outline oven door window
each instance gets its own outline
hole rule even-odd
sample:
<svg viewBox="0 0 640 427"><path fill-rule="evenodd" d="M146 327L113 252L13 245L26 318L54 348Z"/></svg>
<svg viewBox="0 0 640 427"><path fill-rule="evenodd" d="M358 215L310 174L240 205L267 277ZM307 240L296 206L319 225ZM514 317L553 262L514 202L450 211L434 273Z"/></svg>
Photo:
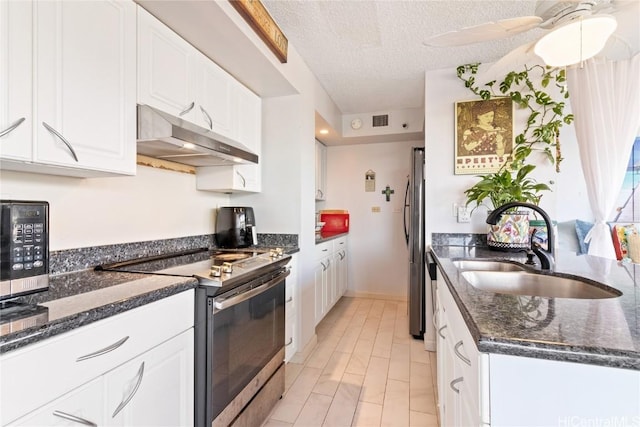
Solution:
<svg viewBox="0 0 640 427"><path fill-rule="evenodd" d="M256 296L214 314L212 325L212 384L211 401L214 419L275 355L284 345L284 279L281 283Z"/></svg>

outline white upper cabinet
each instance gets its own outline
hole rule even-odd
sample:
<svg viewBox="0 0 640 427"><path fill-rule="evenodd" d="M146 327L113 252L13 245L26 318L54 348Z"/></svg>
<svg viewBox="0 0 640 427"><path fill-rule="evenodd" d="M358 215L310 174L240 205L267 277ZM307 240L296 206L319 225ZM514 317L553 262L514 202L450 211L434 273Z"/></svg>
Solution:
<svg viewBox="0 0 640 427"><path fill-rule="evenodd" d="M198 53L198 63L196 79L197 84L196 109L196 114L199 124L205 128L234 140L237 140L234 130L232 120L232 101L233 79L222 69L202 54Z"/></svg>
<svg viewBox="0 0 640 427"><path fill-rule="evenodd" d="M150 14L138 6L138 103L153 106L168 113L192 122L197 122L195 101L196 91L196 63L199 58L197 50Z"/></svg>
<svg viewBox="0 0 640 427"><path fill-rule="evenodd" d="M231 110L235 119L233 133L240 144L259 156L259 164L241 164L229 166L221 166L201 167L197 168L197 189L221 192L261 192L261 138L262 128L261 113L262 109L261 98L243 86L238 83L233 85L231 94L232 102Z"/></svg>
<svg viewBox="0 0 640 427"><path fill-rule="evenodd" d="M62 1L3 2L1 6L2 35L9 43L2 43L0 56L11 65L1 71L2 90L8 95L3 98L0 128L9 128L19 119L26 117L21 124L2 138L2 167L6 169L74 176L94 176L116 174L135 174L135 144L136 122L135 106L136 64L136 34L135 3L126 1L106 1L72 2ZM24 76L17 76L18 69L23 69ZM8 160L23 160L16 163Z"/></svg>
<svg viewBox="0 0 640 427"><path fill-rule="evenodd" d="M32 156L32 80L31 76L32 64L32 3L24 1L1 1L0 6L0 65L0 121L0 156L4 159L13 159L25 161L31 160Z"/></svg>
<svg viewBox="0 0 640 427"><path fill-rule="evenodd" d="M262 110L261 99L165 25L139 6L138 11L138 104L146 104L195 124L238 143L260 157L262 126L261 118ZM197 167L197 189L221 192L261 192L261 166L253 164L244 165Z"/></svg>
<svg viewBox="0 0 640 427"><path fill-rule="evenodd" d="M232 107L232 91L235 80L216 64L165 25L139 6L138 11L138 103L152 106L235 141Z"/></svg>
<svg viewBox="0 0 640 427"><path fill-rule="evenodd" d="M316 185L315 200L318 201L322 201L326 199L326 165L327 147L323 144L316 140L315 147L315 187Z"/></svg>

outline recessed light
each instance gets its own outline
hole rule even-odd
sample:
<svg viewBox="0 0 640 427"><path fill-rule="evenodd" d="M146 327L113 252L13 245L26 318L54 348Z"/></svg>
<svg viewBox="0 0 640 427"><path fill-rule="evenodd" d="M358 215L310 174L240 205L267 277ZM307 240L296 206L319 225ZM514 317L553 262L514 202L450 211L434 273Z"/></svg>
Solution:
<svg viewBox="0 0 640 427"><path fill-rule="evenodd" d="M328 134L330 132L326 129L321 129L319 132L324 135L324 134Z"/></svg>
<svg viewBox="0 0 640 427"><path fill-rule="evenodd" d="M195 148L195 145L192 143L184 143L182 148L191 149Z"/></svg>

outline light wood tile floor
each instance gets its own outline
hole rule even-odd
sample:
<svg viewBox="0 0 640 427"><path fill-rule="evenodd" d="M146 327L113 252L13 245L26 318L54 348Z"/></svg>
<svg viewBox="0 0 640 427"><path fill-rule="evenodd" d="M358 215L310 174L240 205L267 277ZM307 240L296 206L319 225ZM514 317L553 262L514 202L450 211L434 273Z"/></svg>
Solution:
<svg viewBox="0 0 640 427"><path fill-rule="evenodd" d="M438 425L435 398L435 353L425 351L423 341L412 338L408 331L407 303L403 302L343 297L326 316L317 327L318 344L303 364L289 363L285 366L285 393L262 427L299 426L326 426L330 427L353 426L434 427Z"/></svg>

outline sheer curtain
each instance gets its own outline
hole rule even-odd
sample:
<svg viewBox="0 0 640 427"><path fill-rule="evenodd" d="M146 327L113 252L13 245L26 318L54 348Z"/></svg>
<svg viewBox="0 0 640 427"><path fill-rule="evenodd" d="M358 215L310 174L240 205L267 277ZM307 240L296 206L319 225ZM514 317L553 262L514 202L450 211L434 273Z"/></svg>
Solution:
<svg viewBox="0 0 640 427"><path fill-rule="evenodd" d="M613 210L624 179L625 171L634 140L640 127L640 53L628 59L615 61L599 59L590 59L584 62L584 67L576 66L567 69L567 79L582 167L584 172L589 200L595 219L595 224L584 240L590 243L589 254L614 259L615 255L610 229L605 220Z"/></svg>

